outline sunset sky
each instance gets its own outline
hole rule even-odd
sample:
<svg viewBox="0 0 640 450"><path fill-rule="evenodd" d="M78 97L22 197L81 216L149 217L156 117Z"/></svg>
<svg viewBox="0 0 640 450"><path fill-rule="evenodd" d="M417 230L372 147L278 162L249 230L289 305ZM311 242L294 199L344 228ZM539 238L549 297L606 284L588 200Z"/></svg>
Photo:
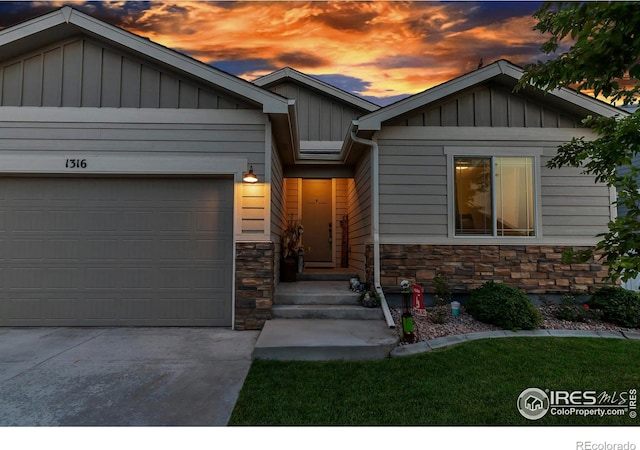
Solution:
<svg viewBox="0 0 640 450"><path fill-rule="evenodd" d="M481 57L485 65L503 57L520 66L544 58L539 48L545 37L532 29L535 24L532 14L541 3L533 2L340 1L329 2L313 1L118 1L106 2L48 1L18 2L0 1L0 27L6 27L68 4L96 17L250 81L287 65L382 106L411 94L419 92L477 68Z"/></svg>

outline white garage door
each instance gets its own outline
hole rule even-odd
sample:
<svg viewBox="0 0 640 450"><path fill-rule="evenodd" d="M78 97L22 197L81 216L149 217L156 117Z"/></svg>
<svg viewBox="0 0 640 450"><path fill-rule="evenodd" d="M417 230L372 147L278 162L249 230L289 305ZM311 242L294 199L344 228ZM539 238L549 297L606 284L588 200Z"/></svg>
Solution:
<svg viewBox="0 0 640 450"><path fill-rule="evenodd" d="M232 179L193 178L0 178L0 326L231 326L233 189Z"/></svg>

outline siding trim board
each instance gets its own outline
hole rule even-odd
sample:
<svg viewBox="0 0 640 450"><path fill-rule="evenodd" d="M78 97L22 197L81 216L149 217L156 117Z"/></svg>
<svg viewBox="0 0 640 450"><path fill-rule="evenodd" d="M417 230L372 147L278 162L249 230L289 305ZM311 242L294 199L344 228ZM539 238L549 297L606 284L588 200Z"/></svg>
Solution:
<svg viewBox="0 0 640 450"><path fill-rule="evenodd" d="M379 140L428 140L433 142L442 141L444 145L453 146L468 145L466 141L477 143L482 140L482 145L488 145L502 141L506 145L517 145L523 141L533 141L537 143L562 144L577 136L582 136L588 140L596 139L596 135L589 129L537 128L511 127L500 127L496 128L486 127L416 127L386 126L375 134Z"/></svg>
<svg viewBox="0 0 640 450"><path fill-rule="evenodd" d="M27 173L34 174L59 174L80 176L93 175L170 175L174 174L189 175L232 175L241 180L243 173L246 169L248 162L247 158L228 158L213 156L168 156L161 159L126 154L120 155L87 152L82 154L73 153L73 158L67 158L63 155L12 153L4 152L0 154L0 174L9 174ZM86 162L86 167L75 167L76 162L70 164L67 160L82 161Z"/></svg>
<svg viewBox="0 0 640 450"><path fill-rule="evenodd" d="M111 124L144 124L148 123L165 124L176 124L176 110L165 109L108 108L74 107L59 108L55 107L6 107L0 107L0 123L7 123L29 121L29 122L52 123L54 127L64 126L69 122L88 123L97 122ZM249 124L264 125L265 121L264 116L261 112L252 110L214 110L180 109L180 124L237 125Z"/></svg>

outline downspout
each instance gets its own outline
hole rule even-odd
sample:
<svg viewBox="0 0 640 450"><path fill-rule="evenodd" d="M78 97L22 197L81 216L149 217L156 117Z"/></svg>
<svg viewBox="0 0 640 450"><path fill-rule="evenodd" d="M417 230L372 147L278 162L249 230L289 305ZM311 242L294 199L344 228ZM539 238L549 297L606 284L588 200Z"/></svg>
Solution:
<svg viewBox="0 0 640 450"><path fill-rule="evenodd" d="M380 277L380 244L379 221L379 149L376 137L371 140L364 139L357 136L355 131L351 128L350 136L353 141L370 147L372 152L371 188L372 196L372 226L373 242L374 264L374 286L381 299L381 306L387 325L391 328L395 328L394 322L381 286ZM357 125L356 120L353 124Z"/></svg>

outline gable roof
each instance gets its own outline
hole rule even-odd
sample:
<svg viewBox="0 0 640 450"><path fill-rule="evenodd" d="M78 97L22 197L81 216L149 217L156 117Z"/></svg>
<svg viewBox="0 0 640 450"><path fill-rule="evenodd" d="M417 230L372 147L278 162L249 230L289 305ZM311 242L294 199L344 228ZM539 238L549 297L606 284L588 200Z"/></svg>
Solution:
<svg viewBox="0 0 640 450"><path fill-rule="evenodd" d="M290 114L291 102L281 96L239 78L137 35L97 19L68 6L65 6L52 12L0 30L0 59L6 59L39 47L42 43L62 39L84 33L119 47L132 51L161 64L212 84L222 90L256 105L261 105L264 113L271 114Z"/></svg>
<svg viewBox="0 0 640 450"><path fill-rule="evenodd" d="M353 122L352 129L374 131L380 130L383 122L384 122L469 88L495 78L500 78L514 84L523 76L523 69L505 60L500 60L491 64L402 100L364 116ZM588 111L588 113L607 117L612 117L616 115L626 115L626 112L606 103L584 94L565 88L560 88L547 93L547 101L557 101L576 108Z"/></svg>
<svg viewBox="0 0 640 450"><path fill-rule="evenodd" d="M254 84L266 88L276 85L283 81L292 80L306 86L319 91L324 94L361 109L367 112L371 112L380 109L380 106L366 100L315 78L298 71L290 67L285 67L272 73L258 78L253 81Z"/></svg>

